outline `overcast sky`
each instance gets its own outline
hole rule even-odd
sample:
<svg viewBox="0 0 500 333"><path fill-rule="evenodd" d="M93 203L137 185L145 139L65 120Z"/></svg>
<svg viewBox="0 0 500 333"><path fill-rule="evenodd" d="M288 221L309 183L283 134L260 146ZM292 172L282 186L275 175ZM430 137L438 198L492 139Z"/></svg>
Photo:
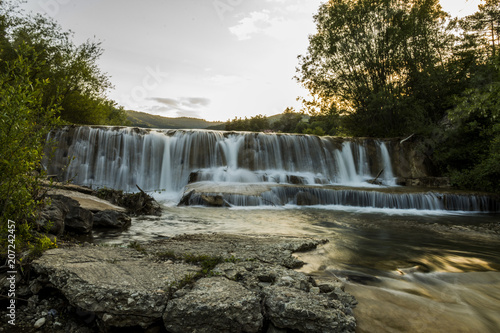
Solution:
<svg viewBox="0 0 500 333"><path fill-rule="evenodd" d="M185 116L224 121L236 117L249 117L260 114L269 116L280 113L289 106L301 109L295 97L307 94L293 78L298 61L297 55L305 53L308 43L307 37L315 31L312 17L324 0L82 0L28 0L25 9L47 14L60 23L64 30L70 30L75 33L74 40L77 45L88 39L101 41L105 51L99 62L101 69L110 75L115 88L108 96L126 108L169 117ZM441 0L444 10L455 16L464 16L476 11L479 0Z"/></svg>

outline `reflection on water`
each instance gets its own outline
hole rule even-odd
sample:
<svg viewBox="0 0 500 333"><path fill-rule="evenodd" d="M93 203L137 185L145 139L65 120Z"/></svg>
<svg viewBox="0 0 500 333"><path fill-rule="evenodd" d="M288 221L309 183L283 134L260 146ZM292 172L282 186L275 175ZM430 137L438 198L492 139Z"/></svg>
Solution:
<svg viewBox="0 0 500 333"><path fill-rule="evenodd" d="M299 254L300 259L308 263L301 270L322 278L328 278L334 275L346 280L346 289L358 298L359 304L355 311L358 321L358 332L500 332L500 237L480 235L472 231L464 232L460 231L499 223L498 215L462 214L421 215L416 215L412 212L362 211L353 209L349 211L312 208L236 209L186 207L166 207L163 216L136 218L129 229L120 233L94 233L95 242L126 243L133 241L148 241L185 233L225 232L232 233L303 235L329 239L329 243L314 251Z"/></svg>

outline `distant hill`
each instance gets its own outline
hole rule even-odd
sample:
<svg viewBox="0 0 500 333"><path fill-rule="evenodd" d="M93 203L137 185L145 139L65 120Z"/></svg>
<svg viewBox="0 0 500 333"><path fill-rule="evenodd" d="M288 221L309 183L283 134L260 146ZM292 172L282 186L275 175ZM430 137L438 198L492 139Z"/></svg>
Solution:
<svg viewBox="0 0 500 333"><path fill-rule="evenodd" d="M185 117L173 118L164 117L156 115L152 115L147 113L129 110L126 111L128 121L130 122L130 126L133 126L147 128L172 129L204 129L223 130L225 127L225 122L212 122L201 119Z"/></svg>

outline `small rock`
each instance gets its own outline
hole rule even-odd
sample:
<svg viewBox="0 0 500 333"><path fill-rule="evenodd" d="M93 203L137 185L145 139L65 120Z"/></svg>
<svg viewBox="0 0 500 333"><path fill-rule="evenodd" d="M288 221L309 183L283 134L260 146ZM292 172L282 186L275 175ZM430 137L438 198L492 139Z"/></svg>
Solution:
<svg viewBox="0 0 500 333"><path fill-rule="evenodd" d="M41 327L45 324L46 320L43 316L42 318L39 319L35 322L34 327L36 329L40 328Z"/></svg>
<svg viewBox="0 0 500 333"><path fill-rule="evenodd" d="M113 316L108 314L104 314L102 317L103 322L106 322L114 318L113 317Z"/></svg>

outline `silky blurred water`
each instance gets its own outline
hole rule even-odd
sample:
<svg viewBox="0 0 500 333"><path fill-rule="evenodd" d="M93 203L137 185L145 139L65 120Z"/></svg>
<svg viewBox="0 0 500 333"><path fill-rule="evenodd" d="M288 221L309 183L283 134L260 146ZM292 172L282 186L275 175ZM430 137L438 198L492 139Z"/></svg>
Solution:
<svg viewBox="0 0 500 333"><path fill-rule="evenodd" d="M127 244L132 241L147 242L186 233L227 233L301 235L329 239L328 243L314 251L297 254L306 264L301 270L322 279L328 279L336 276L346 281L346 289L360 301L354 313L358 320L358 332L500 332L500 235L479 233L473 230L500 223L499 215L457 212L369 209L342 207L330 207L302 208L290 206L272 209L266 208L239 208L173 207L165 206L162 217L146 217L134 218L131 228L122 232L97 232L93 235L95 243Z"/></svg>

